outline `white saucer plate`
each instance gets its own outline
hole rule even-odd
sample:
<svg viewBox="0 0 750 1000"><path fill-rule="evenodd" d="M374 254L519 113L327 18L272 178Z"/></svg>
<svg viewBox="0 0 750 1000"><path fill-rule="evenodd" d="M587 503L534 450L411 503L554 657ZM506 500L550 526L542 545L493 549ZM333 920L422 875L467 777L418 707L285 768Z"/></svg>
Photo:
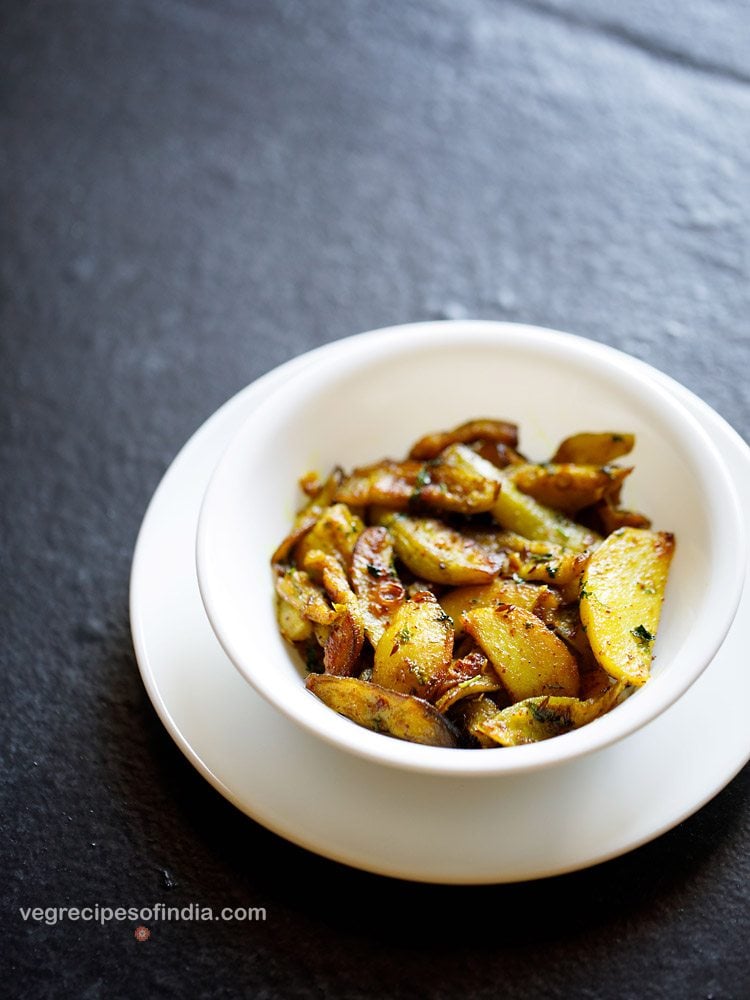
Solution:
<svg viewBox="0 0 750 1000"><path fill-rule="evenodd" d="M657 720L614 746L544 772L502 777L447 778L384 767L343 753L303 731L265 702L236 671L217 641L205 615L196 580L194 549L198 514L204 491L218 458L249 412L303 365L349 349L351 338L315 350L275 369L231 399L192 436L167 471L146 512L135 551L131 578L130 617L136 655L146 689L164 725L193 765L226 798L264 827L320 855L372 872L414 880L444 883L500 883L543 877L586 867L622 854L652 840L698 810L733 778L750 757L750 737L745 708L750 696L750 673L746 669L746 651L750 637L750 583L746 583L734 625L715 659L679 702ZM750 449L722 418L684 387L652 369L652 375L690 407L728 463L743 505L750 506Z"/></svg>

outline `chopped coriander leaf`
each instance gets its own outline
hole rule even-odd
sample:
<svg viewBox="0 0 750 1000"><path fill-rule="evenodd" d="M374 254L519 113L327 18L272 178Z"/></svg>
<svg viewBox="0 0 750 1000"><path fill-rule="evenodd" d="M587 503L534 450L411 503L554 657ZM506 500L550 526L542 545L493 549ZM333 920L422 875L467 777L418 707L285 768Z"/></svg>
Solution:
<svg viewBox="0 0 750 1000"><path fill-rule="evenodd" d="M426 464L419 472L416 479L416 484L420 489L431 482L431 475Z"/></svg>
<svg viewBox="0 0 750 1000"><path fill-rule="evenodd" d="M569 714L560 711L556 711L548 706L548 702L543 702L537 705L533 702L529 702L528 707L534 720L543 724L550 724L562 728L566 728L571 726L571 720Z"/></svg>
<svg viewBox="0 0 750 1000"><path fill-rule="evenodd" d="M417 475L415 485L409 498L409 503L413 504L419 501L421 493L425 486L433 483L427 463L419 471Z"/></svg>
<svg viewBox="0 0 750 1000"><path fill-rule="evenodd" d="M655 637L647 630L643 624L640 624L631 630L631 634L642 643L649 643L653 641Z"/></svg>

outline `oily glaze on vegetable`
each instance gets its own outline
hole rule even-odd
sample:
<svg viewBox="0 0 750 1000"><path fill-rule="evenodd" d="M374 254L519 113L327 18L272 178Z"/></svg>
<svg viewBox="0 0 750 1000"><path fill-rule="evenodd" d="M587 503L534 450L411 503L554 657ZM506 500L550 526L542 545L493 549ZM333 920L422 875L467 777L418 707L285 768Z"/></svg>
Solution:
<svg viewBox="0 0 750 1000"><path fill-rule="evenodd" d="M581 619L596 659L609 674L634 686L641 686L648 680L669 567L674 549L674 537L670 533L623 527L609 536L592 556L583 575L580 604Z"/></svg>
<svg viewBox="0 0 750 1000"><path fill-rule="evenodd" d="M380 458L346 472L337 468L324 480L309 472L300 482L308 499L273 556L279 632L298 651L308 671L307 689L330 708L360 726L391 737L439 747L500 748L547 740L593 722L647 681L675 538L666 531L653 531L646 515L622 506L623 487L638 466L614 464L636 445L631 433L582 431L563 440L549 460L532 461L520 451L518 427L510 421L481 418L418 439L403 457Z"/></svg>

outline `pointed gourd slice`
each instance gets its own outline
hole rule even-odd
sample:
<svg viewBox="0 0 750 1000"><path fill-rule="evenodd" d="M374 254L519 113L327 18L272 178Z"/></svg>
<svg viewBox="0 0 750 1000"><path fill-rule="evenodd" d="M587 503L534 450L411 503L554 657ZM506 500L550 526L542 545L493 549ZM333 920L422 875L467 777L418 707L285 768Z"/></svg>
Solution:
<svg viewBox="0 0 750 1000"><path fill-rule="evenodd" d="M632 433L609 432L584 432L570 436L562 441L551 459L552 463L572 463L596 465L604 465L631 452L635 443L635 437Z"/></svg>
<svg viewBox="0 0 750 1000"><path fill-rule="evenodd" d="M472 466L475 472L487 479L500 483L500 490L491 509L492 516L501 527L533 540L549 541L580 552L599 539L596 533L578 524L561 512L546 506L531 496L521 491L515 483L516 471L528 467L512 465L501 471L479 455L467 450L463 460Z"/></svg>
<svg viewBox="0 0 750 1000"><path fill-rule="evenodd" d="M433 583L445 584L454 586L486 583L498 575L499 563L475 542L437 519L412 517L406 515L380 512L376 515L381 524L387 526L393 540L396 555L415 575Z"/></svg>
<svg viewBox="0 0 750 1000"><path fill-rule="evenodd" d="M631 467L582 465L570 463L551 463L544 465L527 465L516 467L513 476L515 485L523 492L531 496L544 505L571 515L613 494L632 471Z"/></svg>
<svg viewBox="0 0 750 1000"><path fill-rule="evenodd" d="M375 649L389 623L406 598L405 588L397 576L393 563L393 546L387 529L381 526L367 527L359 537L354 549L351 574L353 587L359 601L366 635Z"/></svg>
<svg viewBox="0 0 750 1000"><path fill-rule="evenodd" d="M588 724L611 709L624 691L625 683L614 683L603 695L583 701L576 698L551 696L529 698L494 713L486 712L475 724L483 736L502 746L513 746L537 742L551 738Z"/></svg>
<svg viewBox="0 0 750 1000"><path fill-rule="evenodd" d="M380 733L411 742L434 746L454 747L458 744L455 731L445 718L429 703L418 698L383 688L374 683L355 678L337 677L326 674L309 674L306 680L306 687L330 708L361 726Z"/></svg>

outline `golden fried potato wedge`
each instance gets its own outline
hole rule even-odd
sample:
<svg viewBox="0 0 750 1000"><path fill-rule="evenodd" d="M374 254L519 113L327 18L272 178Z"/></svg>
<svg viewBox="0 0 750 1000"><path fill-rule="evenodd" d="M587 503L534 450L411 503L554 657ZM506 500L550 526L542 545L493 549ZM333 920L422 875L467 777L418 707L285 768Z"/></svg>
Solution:
<svg viewBox="0 0 750 1000"><path fill-rule="evenodd" d="M472 636L488 657L513 702L541 695L577 696L579 689L579 676L576 660L563 641L557 636L532 612L510 605L499 605L495 607L476 608L463 615L464 630Z"/></svg>
<svg viewBox="0 0 750 1000"><path fill-rule="evenodd" d="M551 460L552 463L572 463L584 465L605 465L630 452L635 445L635 436L631 434L612 432L602 432L598 433L581 433L568 437L561 442Z"/></svg>
<svg viewBox="0 0 750 1000"><path fill-rule="evenodd" d="M416 598L401 605L383 634L375 650L372 681L391 690L424 698L428 698L441 676L451 663L453 644L453 627L451 621L431 593L425 591Z"/></svg>
<svg viewBox="0 0 750 1000"><path fill-rule="evenodd" d="M502 746L524 745L560 735L589 723L614 707L623 692L625 684L620 683L612 685L604 694L584 701L572 697L550 696L529 698L492 713L485 708L482 717L474 720L474 728L492 742Z"/></svg>
<svg viewBox="0 0 750 1000"><path fill-rule="evenodd" d="M542 504L562 512L573 515L584 508L592 505L619 488L624 480L632 471L632 467L626 467L606 465L602 467L566 463L558 464L517 466L513 472L513 482L523 492L533 497Z"/></svg>
<svg viewBox="0 0 750 1000"><path fill-rule="evenodd" d="M635 686L641 686L649 679L653 650L670 564L674 549L674 535L635 528L622 528L609 536L592 555L583 576L580 597L580 613L591 647L598 662L610 675Z"/></svg>
<svg viewBox="0 0 750 1000"><path fill-rule="evenodd" d="M343 503L336 503L322 510L315 524L296 545L295 558L298 566L304 569L307 555L313 551L320 551L337 558L348 568L351 564L354 549L358 536L364 529L364 524L361 518Z"/></svg>
<svg viewBox="0 0 750 1000"><path fill-rule="evenodd" d="M452 585L487 583L497 575L499 568L495 560L474 542L437 519L412 517L408 515L379 511L373 513L374 519L387 527L393 539L396 555L415 575L433 583Z"/></svg>
<svg viewBox="0 0 750 1000"><path fill-rule="evenodd" d="M515 449L518 444L518 427L514 423L490 419L475 419L464 423L450 431L429 434L419 439L410 450L409 457L417 459L433 459L451 444L478 442L499 442Z"/></svg>
<svg viewBox="0 0 750 1000"><path fill-rule="evenodd" d="M462 615L466 612L478 607L491 607L500 604L511 604L535 613L541 608L560 605L560 598L546 586L501 578L497 578L488 584L456 588L445 593L439 598L441 606L453 621L456 635L463 633Z"/></svg>
<svg viewBox="0 0 750 1000"><path fill-rule="evenodd" d="M354 549L351 572L353 588L359 601L365 632L372 645L376 647L386 628L406 598L405 588L397 576L393 563L393 545L387 529L381 526L373 526L365 529L359 537Z"/></svg>
<svg viewBox="0 0 750 1000"><path fill-rule="evenodd" d="M374 683L356 678L336 677L325 674L309 674L306 680L307 688L333 710L360 725L374 731L407 741L434 746L453 747L457 745L456 734L448 722L432 705L418 698L383 688Z"/></svg>

